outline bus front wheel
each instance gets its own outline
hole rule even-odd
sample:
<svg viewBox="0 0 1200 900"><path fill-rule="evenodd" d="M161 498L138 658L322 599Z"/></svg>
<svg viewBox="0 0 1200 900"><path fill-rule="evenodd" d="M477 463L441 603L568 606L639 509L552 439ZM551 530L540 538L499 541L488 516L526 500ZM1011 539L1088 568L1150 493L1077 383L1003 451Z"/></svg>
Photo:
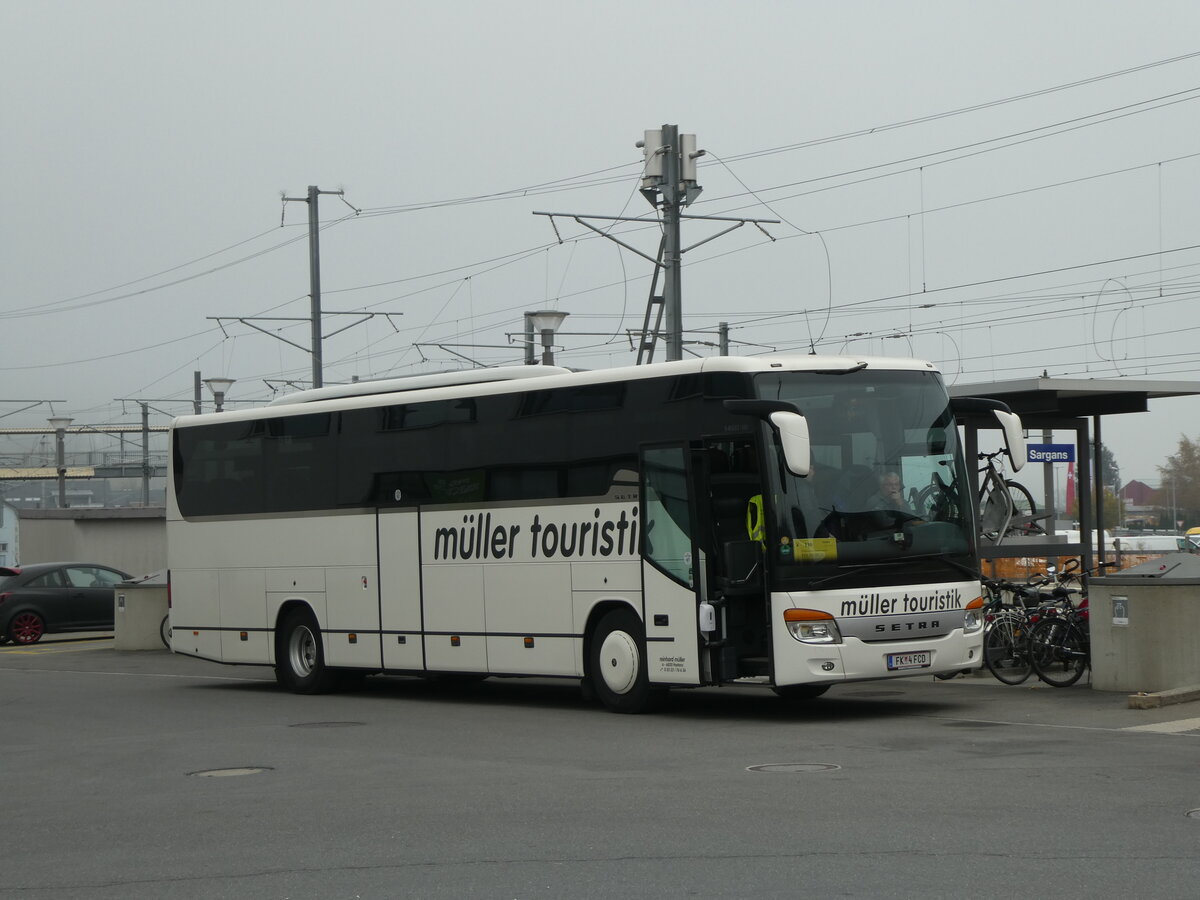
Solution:
<svg viewBox="0 0 1200 900"><path fill-rule="evenodd" d="M620 609L609 612L598 622L590 643L589 684L595 694L609 710L620 713L639 713L651 709L661 697L664 691L651 688L647 673L644 632L641 622L631 610Z"/></svg>
<svg viewBox="0 0 1200 900"><path fill-rule="evenodd" d="M333 673L325 666L320 632L315 619L308 610L296 609L285 615L276 631L276 679L281 686L296 693L313 694L329 691L333 686Z"/></svg>

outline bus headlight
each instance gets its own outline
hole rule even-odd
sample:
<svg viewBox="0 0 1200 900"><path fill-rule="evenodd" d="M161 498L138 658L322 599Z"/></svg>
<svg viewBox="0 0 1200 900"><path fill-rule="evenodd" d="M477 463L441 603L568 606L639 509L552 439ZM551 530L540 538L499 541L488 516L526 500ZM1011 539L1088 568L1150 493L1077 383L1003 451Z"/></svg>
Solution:
<svg viewBox="0 0 1200 900"><path fill-rule="evenodd" d="M793 608L784 611L783 618L793 638L801 642L819 644L841 644L842 639L834 617L829 613L811 609Z"/></svg>
<svg viewBox="0 0 1200 900"><path fill-rule="evenodd" d="M983 609L984 603L982 597L978 597L966 605L964 613L964 632L969 634L980 630L983 626L984 622Z"/></svg>

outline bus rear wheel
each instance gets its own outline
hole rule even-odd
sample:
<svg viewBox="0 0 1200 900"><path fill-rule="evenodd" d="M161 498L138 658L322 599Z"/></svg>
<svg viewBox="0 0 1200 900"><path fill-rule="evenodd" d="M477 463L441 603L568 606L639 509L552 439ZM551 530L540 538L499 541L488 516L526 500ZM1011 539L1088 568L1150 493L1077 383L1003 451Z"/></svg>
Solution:
<svg viewBox="0 0 1200 900"><path fill-rule="evenodd" d="M591 638L588 669L590 686L602 703L611 711L621 713L639 713L651 709L662 696L663 691L651 688L647 673L644 632L641 622L631 610L619 609L605 614L597 625Z"/></svg>
<svg viewBox="0 0 1200 900"><path fill-rule="evenodd" d="M295 609L284 615L276 632L276 660L275 671L277 682L283 687L296 693L313 694L327 692L333 688L335 681L334 674L325 666L320 631L315 619L309 610Z"/></svg>

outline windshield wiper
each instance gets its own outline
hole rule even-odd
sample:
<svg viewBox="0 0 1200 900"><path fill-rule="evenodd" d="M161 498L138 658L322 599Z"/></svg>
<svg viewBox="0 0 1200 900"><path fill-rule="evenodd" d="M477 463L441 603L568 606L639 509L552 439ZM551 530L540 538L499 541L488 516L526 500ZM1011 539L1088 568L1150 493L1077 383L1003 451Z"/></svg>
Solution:
<svg viewBox="0 0 1200 900"><path fill-rule="evenodd" d="M920 554L916 555L900 557L873 563L865 563L854 565L814 582L810 585L810 589L817 589L826 584L863 571L905 567L912 561L929 560L936 560L961 572L970 576L972 580L981 580L980 573L969 567L938 554Z"/></svg>

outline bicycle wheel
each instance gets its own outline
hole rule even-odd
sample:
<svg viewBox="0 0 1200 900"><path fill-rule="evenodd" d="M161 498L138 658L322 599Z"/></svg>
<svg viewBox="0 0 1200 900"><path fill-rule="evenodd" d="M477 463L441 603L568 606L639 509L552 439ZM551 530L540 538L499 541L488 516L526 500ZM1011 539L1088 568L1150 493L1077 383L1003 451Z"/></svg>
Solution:
<svg viewBox="0 0 1200 900"><path fill-rule="evenodd" d="M1013 517L1026 516L1034 516L1037 512L1037 508L1030 492L1024 485L1014 481L1006 481L1005 483L1013 503Z"/></svg>
<svg viewBox="0 0 1200 900"><path fill-rule="evenodd" d="M1029 657L1034 671L1041 680L1054 687L1068 687L1077 682L1088 664L1089 647L1087 639L1076 625L1062 618L1046 618L1035 625L1029 635Z"/></svg>
<svg viewBox="0 0 1200 900"><path fill-rule="evenodd" d="M914 512L921 518L927 521L952 521L957 520L957 503L951 489L935 475L933 480L918 493L912 502Z"/></svg>
<svg viewBox="0 0 1200 900"><path fill-rule="evenodd" d="M1009 685L1019 685L1031 675L1032 668L1029 657L1027 633L1028 625L1024 618L1015 614L1007 613L1001 615L988 624L984 634L983 654L986 667L997 680Z"/></svg>
<svg viewBox="0 0 1200 900"><path fill-rule="evenodd" d="M1005 484L1012 503L1013 512L1010 527L1020 533L1033 534L1041 534L1045 531L1038 522L1034 521L1038 512L1036 504L1029 490L1023 485L1014 481L1006 481Z"/></svg>

